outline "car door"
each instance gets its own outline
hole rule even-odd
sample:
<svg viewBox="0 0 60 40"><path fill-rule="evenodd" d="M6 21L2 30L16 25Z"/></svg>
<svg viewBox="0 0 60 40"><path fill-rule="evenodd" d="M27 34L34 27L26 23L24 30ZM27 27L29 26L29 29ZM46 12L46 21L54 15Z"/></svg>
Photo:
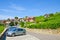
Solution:
<svg viewBox="0 0 60 40"><path fill-rule="evenodd" d="M18 34L23 34L23 29L19 29L21 28L17 29L17 34L20 35Z"/></svg>

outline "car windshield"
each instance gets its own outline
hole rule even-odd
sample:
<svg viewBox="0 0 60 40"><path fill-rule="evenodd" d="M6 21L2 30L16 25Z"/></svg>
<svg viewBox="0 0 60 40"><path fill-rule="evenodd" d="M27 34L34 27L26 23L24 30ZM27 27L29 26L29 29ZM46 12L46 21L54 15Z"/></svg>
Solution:
<svg viewBox="0 0 60 40"><path fill-rule="evenodd" d="M8 32L9 31L15 31L17 29L15 28L9 28Z"/></svg>

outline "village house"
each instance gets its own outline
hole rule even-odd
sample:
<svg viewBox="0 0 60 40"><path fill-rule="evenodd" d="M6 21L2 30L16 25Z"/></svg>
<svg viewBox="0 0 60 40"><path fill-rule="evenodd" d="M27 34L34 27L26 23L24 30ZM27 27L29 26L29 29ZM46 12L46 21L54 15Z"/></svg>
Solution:
<svg viewBox="0 0 60 40"><path fill-rule="evenodd" d="M33 17L28 17L24 20L27 22L34 22L35 18Z"/></svg>
<svg viewBox="0 0 60 40"><path fill-rule="evenodd" d="M49 17L49 14L45 14L44 17L47 18Z"/></svg>

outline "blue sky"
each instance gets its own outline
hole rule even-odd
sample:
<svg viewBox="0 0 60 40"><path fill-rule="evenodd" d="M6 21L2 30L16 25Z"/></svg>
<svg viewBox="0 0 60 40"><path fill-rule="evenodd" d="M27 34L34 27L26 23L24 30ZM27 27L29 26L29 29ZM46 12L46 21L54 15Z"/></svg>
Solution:
<svg viewBox="0 0 60 40"><path fill-rule="evenodd" d="M47 13L51 13L60 12L60 0L0 0L0 19L14 18L16 16L20 17L31 16L38 16L43 15Z"/></svg>

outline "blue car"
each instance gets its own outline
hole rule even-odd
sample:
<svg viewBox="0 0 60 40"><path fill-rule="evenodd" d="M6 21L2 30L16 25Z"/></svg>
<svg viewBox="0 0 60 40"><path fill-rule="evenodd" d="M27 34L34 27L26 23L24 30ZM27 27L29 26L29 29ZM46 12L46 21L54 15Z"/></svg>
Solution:
<svg viewBox="0 0 60 40"><path fill-rule="evenodd" d="M26 34L26 30L21 28L13 27L11 27L7 29L6 35L9 36L13 36L17 35Z"/></svg>

